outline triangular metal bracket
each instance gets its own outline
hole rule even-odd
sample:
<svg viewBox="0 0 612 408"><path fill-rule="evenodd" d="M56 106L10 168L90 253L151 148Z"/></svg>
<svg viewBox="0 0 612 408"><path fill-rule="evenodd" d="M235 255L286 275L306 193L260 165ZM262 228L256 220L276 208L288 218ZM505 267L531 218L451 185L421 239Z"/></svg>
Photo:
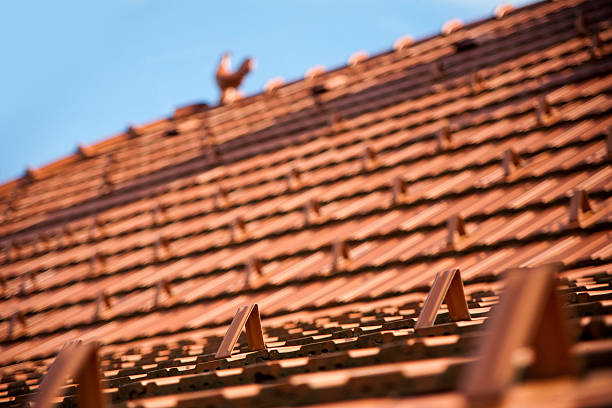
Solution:
<svg viewBox="0 0 612 408"><path fill-rule="evenodd" d="M521 161L519 155L512 149L507 149L504 154L502 161L502 165L504 172L504 176L507 178L511 176L515 170L520 167Z"/></svg>
<svg viewBox="0 0 612 408"><path fill-rule="evenodd" d="M156 283L153 304L153 308L159 307L162 303L162 295L165 291L166 296L170 299L173 295L172 292L172 288L169 281L164 278Z"/></svg>
<svg viewBox="0 0 612 408"><path fill-rule="evenodd" d="M292 168L291 168L286 177L287 189L288 192L292 191L297 190L301 187L302 183L302 175L298 168L294 167Z"/></svg>
<svg viewBox="0 0 612 408"><path fill-rule="evenodd" d="M339 111L335 110L334 110L330 116L330 127L333 133L338 133L344 130L344 119L342 115Z"/></svg>
<svg viewBox="0 0 612 408"><path fill-rule="evenodd" d="M259 311L257 304L251 304L239 308L230 325L216 353L215 358L223 358L230 357L243 328L245 328L247 337L248 347L250 351L262 350L266 348L263 336Z"/></svg>
<svg viewBox="0 0 612 408"><path fill-rule="evenodd" d="M453 321L471 320L464 292L464 288L459 269L455 268L438 273L430 290L420 314L415 329L419 329L433 326L438 311L444 299L448 307L449 317Z"/></svg>
<svg viewBox="0 0 612 408"><path fill-rule="evenodd" d="M405 180L400 176L395 176L392 187L392 205L396 205L400 203L407 193L407 186Z"/></svg>
<svg viewBox="0 0 612 408"><path fill-rule="evenodd" d="M92 317L92 321L95 322L103 317L103 307L107 310L112 309L112 304L110 295L109 295L103 291L100 291L97 298L96 297L95 304L94 313Z"/></svg>
<svg viewBox="0 0 612 408"><path fill-rule="evenodd" d="M489 321L487 331L481 342L477 361L470 366L459 387L469 399L476 402L499 400L514 378L515 374L515 352L530 346L534 349L534 360L529 372L536 378L570 375L575 372L575 366L570 354L571 338L558 294L556 290L557 274L561 267L557 264L551 264L533 268L516 269L507 273L506 285L500 303L495 309Z"/></svg>
<svg viewBox="0 0 612 408"><path fill-rule="evenodd" d="M11 339L14 335L16 331L16 328L18 324L25 330L27 326L26 315L22 312L24 311L16 310L11 317L7 334L6 339Z"/></svg>
<svg viewBox="0 0 612 408"><path fill-rule="evenodd" d="M549 125L552 121L554 113L552 105L549 101L546 95L541 94L537 99L535 110L538 123L541 126L545 126Z"/></svg>
<svg viewBox="0 0 612 408"><path fill-rule="evenodd" d="M456 214L448 218L447 223L447 235L446 244L448 248L454 248L457 240L457 237L466 236L467 234L465 226L465 221L460 215Z"/></svg>
<svg viewBox="0 0 612 408"><path fill-rule="evenodd" d="M580 189L576 189L573 194L570 200L570 207L569 220L571 224L578 225L580 221L581 215L588 212L592 212L592 207L587 195L586 191Z"/></svg>
<svg viewBox="0 0 612 408"><path fill-rule="evenodd" d="M333 243L332 250L332 268L331 266L332 271L337 271L341 269L350 259L349 248L345 240L338 240Z"/></svg>
<svg viewBox="0 0 612 408"><path fill-rule="evenodd" d="M310 198L304 205L303 211L304 215L304 226L308 226L317 221L321 215L321 206L319 201L315 198Z"/></svg>
<svg viewBox="0 0 612 408"><path fill-rule="evenodd" d="M263 265L261 260L255 256L251 256L245 263L245 279L244 284L247 288L257 284L259 278L264 277L263 270Z"/></svg>
<svg viewBox="0 0 612 408"><path fill-rule="evenodd" d="M237 216L232 222L230 226L230 242L234 243L239 241L245 238L247 233L246 227L246 223L243 217Z"/></svg>
<svg viewBox="0 0 612 408"><path fill-rule="evenodd" d="M73 378L78 385L77 389L78 407L101 408L105 406L101 389L98 356L98 346L92 343L84 344L79 342L71 344L62 349L49 369L32 401L35 408L55 407L54 400L67 378Z"/></svg>
<svg viewBox="0 0 612 408"><path fill-rule="evenodd" d="M439 151L444 150L452 145L452 133L450 127L446 125L438 131L436 135L437 139L437 147Z"/></svg>
<svg viewBox="0 0 612 408"><path fill-rule="evenodd" d="M159 202L151 209L152 225L158 227L164 225L167 221L167 206Z"/></svg>
<svg viewBox="0 0 612 408"><path fill-rule="evenodd" d="M362 158L362 171L367 171L372 169L376 167L377 165L377 155L375 150L370 146L366 146L363 153Z"/></svg>

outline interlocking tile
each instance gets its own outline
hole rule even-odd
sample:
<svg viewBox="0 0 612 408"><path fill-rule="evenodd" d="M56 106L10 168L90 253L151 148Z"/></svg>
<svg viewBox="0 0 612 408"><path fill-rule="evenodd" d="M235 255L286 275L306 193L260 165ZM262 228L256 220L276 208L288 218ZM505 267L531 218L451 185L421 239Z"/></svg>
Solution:
<svg viewBox="0 0 612 408"><path fill-rule="evenodd" d="M346 66L328 72L315 67L302 81L272 83L264 92L221 106L198 104L177 109L171 117L133 127L96 145L78 147L73 155L0 186L0 406L22 406L36 394L60 349L75 339L100 343L101 388L109 405L126 406L457 406L465 402L458 385L507 287L506 271L558 262L557 287L575 344L569 352L578 362L578 378L536 381L529 353L517 357L523 367L519 382L505 391L506 405L526 406L570 401L576 406L610 406L612 274L612 171L610 151L612 128L612 6L604 0L564 0L539 3L517 9L501 7L494 17L470 24L449 24L445 33L421 40L399 39L393 49L374 56L356 54ZM458 320L445 303L424 304L438 273L460 270L470 320ZM251 350L246 333L232 330L232 351L216 355L237 309L257 303L265 349ZM78 386L71 378L55 395L66 407L76 402ZM426 327L415 328L424 309L429 318Z"/></svg>

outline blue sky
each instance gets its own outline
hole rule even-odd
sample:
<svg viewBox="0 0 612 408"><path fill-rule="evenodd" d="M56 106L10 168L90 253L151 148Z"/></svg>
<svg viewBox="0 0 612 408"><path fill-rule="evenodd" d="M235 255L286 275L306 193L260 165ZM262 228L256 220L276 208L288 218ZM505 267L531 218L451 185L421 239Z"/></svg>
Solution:
<svg viewBox="0 0 612 408"><path fill-rule="evenodd" d="M220 53L231 49L236 65L247 55L255 56L258 69L247 78L242 90L249 94L258 93L268 79L279 75L290 81L301 78L309 67L320 64L331 68L343 65L353 51L364 49L372 54L390 49L396 37L408 34L418 39L438 33L442 24L453 16L468 22L490 16L500 0L421 0L385 1L381 0L237 1L138 0L36 1L3 2L0 17L0 41L3 61L0 68L0 183L20 176L27 165L40 166L72 153L79 143L92 143L121 132L130 124L139 124L169 115L178 106L200 101L215 103L218 97L213 75ZM516 7L529 1L514 1Z"/></svg>

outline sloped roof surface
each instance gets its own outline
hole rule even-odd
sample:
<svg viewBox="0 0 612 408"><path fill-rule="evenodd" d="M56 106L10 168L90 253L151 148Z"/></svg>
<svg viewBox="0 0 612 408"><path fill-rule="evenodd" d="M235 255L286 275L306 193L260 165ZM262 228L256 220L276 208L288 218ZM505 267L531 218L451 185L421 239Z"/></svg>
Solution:
<svg viewBox="0 0 612 408"><path fill-rule="evenodd" d="M443 330L415 333L414 324L437 271L460 268L472 317L485 318L500 297L505 270L556 261L563 263L560 284L578 343L572 350L582 361L584 374L611 367L612 172L612 3L602 0L565 0L539 3L343 67L222 106L195 105L177 110L172 117L137 127L92 146L83 146L73 155L0 186L0 271L2 278L0 305L0 405L19 405L32 395L62 344L74 339L100 342L105 393L113 403L137 406L303 405L325 403L376 405L452 405L457 368L471 358L473 333L481 333L482 319ZM233 357L217 359L213 356L238 306L258 303L268 350L247 354L245 336ZM571 219L570 198L583 191L590 205ZM74 387L67 387L66 405L74 399Z"/></svg>

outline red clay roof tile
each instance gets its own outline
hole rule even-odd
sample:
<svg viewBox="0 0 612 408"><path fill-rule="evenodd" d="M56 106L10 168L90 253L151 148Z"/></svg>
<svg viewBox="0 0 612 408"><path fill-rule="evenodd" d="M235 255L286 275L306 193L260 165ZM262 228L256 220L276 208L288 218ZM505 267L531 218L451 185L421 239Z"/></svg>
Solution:
<svg viewBox="0 0 612 408"><path fill-rule="evenodd" d="M504 270L562 261L557 287L578 342L571 353L583 362L580 397L610 403L599 382L609 382L609 324L612 211L610 154L611 6L605 1L563 0L496 12L497 17L464 26L447 34L418 41L398 40L393 50L366 59L361 55L347 66L325 71L222 106L190 105L176 109L172 117L133 128L32 173L32 177L0 185L0 305L1 404L15 407L32 396L62 344L76 338L101 342L102 385L110 403L132 406L196 404L286 405L349 404L452 404L463 399L455 390L472 350L470 345L504 292ZM452 322L445 304L433 317L438 324L414 331L425 297L439 271L460 268L472 323ZM239 306L259 304L266 350L249 351L241 334L231 358L214 358L226 329ZM524 384L514 385L506 397L512 404L537 403L527 390L535 384L527 374ZM565 387L549 385L538 389L543 394ZM74 388L67 387L66 404L74 398Z"/></svg>

